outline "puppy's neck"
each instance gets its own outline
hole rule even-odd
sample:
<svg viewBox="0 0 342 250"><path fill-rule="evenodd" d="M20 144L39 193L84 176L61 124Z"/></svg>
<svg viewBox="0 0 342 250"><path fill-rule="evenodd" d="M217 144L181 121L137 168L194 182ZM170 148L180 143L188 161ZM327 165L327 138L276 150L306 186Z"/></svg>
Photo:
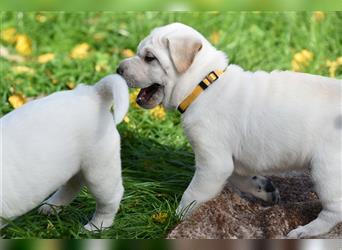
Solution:
<svg viewBox="0 0 342 250"><path fill-rule="evenodd" d="M228 64L228 60L225 54L221 51L219 51L214 48L209 48L209 49L201 51L197 54L195 60L187 71L182 75L175 80L176 81L173 85L175 86L172 91L169 99L164 104L167 108L172 109L176 109L181 102L188 96L199 83L201 81L208 75L211 71L221 69L219 70L224 70Z"/></svg>

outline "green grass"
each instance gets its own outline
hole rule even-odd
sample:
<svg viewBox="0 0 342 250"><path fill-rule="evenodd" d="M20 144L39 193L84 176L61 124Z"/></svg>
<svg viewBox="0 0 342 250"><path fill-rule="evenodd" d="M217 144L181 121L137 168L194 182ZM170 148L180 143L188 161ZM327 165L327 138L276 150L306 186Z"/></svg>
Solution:
<svg viewBox="0 0 342 250"><path fill-rule="evenodd" d="M311 12L259 13L234 12L218 13L195 12L187 13L130 12L124 13L39 13L47 17L46 22L41 23L36 20L37 13L3 13L1 15L1 30L11 27L16 28L18 33L26 34L32 39L33 54L22 63L13 62L0 58L1 66L0 71L1 75L0 94L1 101L0 116L13 110L7 99L14 93L21 93L29 98L67 89L67 82L77 82L94 83L102 77L114 71L122 57L120 52L126 48L134 50L140 40L146 36L154 27L177 21L193 26L208 37L214 32L219 32L220 40L216 46L228 54L231 63L236 63L249 70L282 70L291 69L291 61L295 53L305 49L314 53L314 59L302 71L329 76L326 60L335 60L342 55L342 13L326 13L323 21L313 21ZM125 193L118 213L112 228L99 234L92 234L82 231L82 226L95 210L95 203L86 190L57 216L46 217L38 214L36 209L14 221L0 233L3 238L163 238L178 221L174 213L182 193L191 179L194 159L193 154L180 126L180 116L175 112L168 112L164 121L154 118L149 112L132 106L129 114L130 122L119 124L119 130L122 136L122 156ZM74 46L84 42L88 43L92 49L88 58L84 60L71 60L69 54ZM56 54L56 59L46 64L38 64L37 56L51 51ZM11 68L18 65L25 65L35 70L34 74L15 74ZM154 222L151 217L156 212L164 212L168 214L167 220L163 223ZM11 53L15 53L15 47L1 40L1 45L6 47ZM100 62L108 67L101 71L95 71L95 65ZM336 73L336 77L341 78L342 73L341 66ZM103 38L100 42L95 39L100 33Z"/></svg>

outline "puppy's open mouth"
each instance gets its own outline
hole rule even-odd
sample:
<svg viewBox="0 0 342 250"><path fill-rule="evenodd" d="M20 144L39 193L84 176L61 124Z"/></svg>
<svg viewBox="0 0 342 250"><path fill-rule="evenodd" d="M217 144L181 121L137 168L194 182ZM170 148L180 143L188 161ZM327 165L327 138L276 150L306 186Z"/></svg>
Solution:
<svg viewBox="0 0 342 250"><path fill-rule="evenodd" d="M137 97L136 101L138 105L144 108L149 109L153 108L161 103L163 99L164 94L163 87L160 85L156 83L148 87L144 88L141 89Z"/></svg>

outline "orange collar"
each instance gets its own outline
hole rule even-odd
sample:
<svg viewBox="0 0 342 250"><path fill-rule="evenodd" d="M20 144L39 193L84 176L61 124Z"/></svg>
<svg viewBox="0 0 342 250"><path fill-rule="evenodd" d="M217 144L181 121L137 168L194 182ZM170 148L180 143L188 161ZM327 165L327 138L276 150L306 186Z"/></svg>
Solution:
<svg viewBox="0 0 342 250"><path fill-rule="evenodd" d="M184 113L186 110L197 97L208 87L219 78L219 76L223 74L225 72L221 70L216 70L209 73L194 89L180 104L177 109L181 112L179 113Z"/></svg>

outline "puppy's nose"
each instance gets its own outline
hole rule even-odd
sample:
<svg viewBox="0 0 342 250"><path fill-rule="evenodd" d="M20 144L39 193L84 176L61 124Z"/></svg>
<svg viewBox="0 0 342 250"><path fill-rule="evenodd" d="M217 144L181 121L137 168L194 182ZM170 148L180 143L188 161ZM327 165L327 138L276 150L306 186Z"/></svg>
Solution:
<svg viewBox="0 0 342 250"><path fill-rule="evenodd" d="M124 70L122 66L119 66L116 71L118 73L116 74L122 75L124 71Z"/></svg>

